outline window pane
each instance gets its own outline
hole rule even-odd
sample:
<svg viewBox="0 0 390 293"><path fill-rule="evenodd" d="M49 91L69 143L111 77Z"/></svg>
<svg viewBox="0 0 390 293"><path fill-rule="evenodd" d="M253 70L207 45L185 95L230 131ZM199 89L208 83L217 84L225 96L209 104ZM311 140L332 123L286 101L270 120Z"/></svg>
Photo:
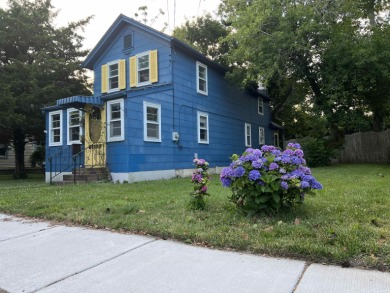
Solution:
<svg viewBox="0 0 390 293"><path fill-rule="evenodd" d="M204 80L199 79L199 89L200 91L204 91L204 93L207 89L206 88L206 81Z"/></svg>
<svg viewBox="0 0 390 293"><path fill-rule="evenodd" d="M112 137L121 136L121 122L119 121L111 121L110 126L110 136Z"/></svg>
<svg viewBox="0 0 390 293"><path fill-rule="evenodd" d="M158 110L157 108L147 107L147 121L151 121L158 122Z"/></svg>
<svg viewBox="0 0 390 293"><path fill-rule="evenodd" d="M51 142L60 142L60 129L53 129L52 132L53 130L53 134L52 138L53 136L53 141Z"/></svg>
<svg viewBox="0 0 390 293"><path fill-rule="evenodd" d="M138 70L140 70L144 69L149 68L149 55L145 55L141 57L138 57Z"/></svg>
<svg viewBox="0 0 390 293"><path fill-rule="evenodd" d="M159 126L158 124L154 124L148 123L147 126L147 136L148 138L152 138L159 139Z"/></svg>
<svg viewBox="0 0 390 293"><path fill-rule="evenodd" d="M70 111L69 118L69 125L72 126L76 126L80 124L79 117L79 111L72 111L71 113Z"/></svg>
<svg viewBox="0 0 390 293"><path fill-rule="evenodd" d="M146 82L150 81L149 80L149 69L147 69L139 71L139 76L138 74L139 79L139 83Z"/></svg>
<svg viewBox="0 0 390 293"><path fill-rule="evenodd" d="M52 115L52 128L59 128L60 126L60 115L58 114L54 114L56 115Z"/></svg>
<svg viewBox="0 0 390 293"><path fill-rule="evenodd" d="M70 140L73 141L78 141L80 138L80 128L78 127L73 127L69 129L70 134L69 132Z"/></svg>
<svg viewBox="0 0 390 293"><path fill-rule="evenodd" d="M0 146L0 155L1 157L5 157L6 155L7 148L5 146L1 145Z"/></svg>
<svg viewBox="0 0 390 293"><path fill-rule="evenodd" d="M109 77L118 76L118 63L114 64L113 64L109 66Z"/></svg>
<svg viewBox="0 0 390 293"><path fill-rule="evenodd" d="M199 66L199 78L200 78L205 80L206 78L206 68Z"/></svg>
<svg viewBox="0 0 390 293"><path fill-rule="evenodd" d="M207 126L207 118L203 116L200 116L200 120L199 118L200 123L200 127L202 128L206 128Z"/></svg>
<svg viewBox="0 0 390 293"><path fill-rule="evenodd" d="M120 105L119 103L115 104L112 104L111 107L111 119L119 119L121 118Z"/></svg>
<svg viewBox="0 0 390 293"><path fill-rule="evenodd" d="M118 81L118 77L113 77L109 79L109 88L112 89L117 89L119 86Z"/></svg>
<svg viewBox="0 0 390 293"><path fill-rule="evenodd" d="M203 141L207 141L207 130L205 129L200 129L200 140Z"/></svg>

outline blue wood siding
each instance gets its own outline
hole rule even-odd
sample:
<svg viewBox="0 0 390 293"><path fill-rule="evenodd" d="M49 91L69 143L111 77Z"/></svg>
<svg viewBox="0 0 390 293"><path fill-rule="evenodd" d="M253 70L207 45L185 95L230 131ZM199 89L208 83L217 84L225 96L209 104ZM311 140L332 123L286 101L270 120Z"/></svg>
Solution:
<svg viewBox="0 0 390 293"><path fill-rule="evenodd" d="M158 50L159 78L158 84L168 83L172 81L170 51L169 43L159 38L128 25L126 29L125 27L117 36L111 46L109 46L105 52L94 66L94 96L101 96L101 66L115 60L124 59L126 60L126 89L130 90L129 79L129 57L151 50ZM133 33L133 49L123 51L123 36L129 33Z"/></svg>

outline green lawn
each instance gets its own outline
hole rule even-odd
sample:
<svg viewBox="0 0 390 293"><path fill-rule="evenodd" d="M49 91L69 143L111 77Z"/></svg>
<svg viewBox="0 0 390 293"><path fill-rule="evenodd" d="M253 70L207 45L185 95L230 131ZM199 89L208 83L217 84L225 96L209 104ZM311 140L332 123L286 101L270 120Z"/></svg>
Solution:
<svg viewBox="0 0 390 293"><path fill-rule="evenodd" d="M192 185L189 178L128 184L103 183L84 185L49 186L36 179L13 181L0 176L0 212L59 221L68 223L120 230L175 239L188 243L275 256L280 256L319 262L369 267L390 271L390 165L344 165L331 167L311 169L315 176L324 185L324 190L317 192L316 196L308 196L304 204L287 213L270 216L264 215L255 219L249 219L237 213L234 206L227 200L230 190L222 187L217 176L214 177L209 188L211 195L207 200L206 211L190 211L187 206Z"/></svg>

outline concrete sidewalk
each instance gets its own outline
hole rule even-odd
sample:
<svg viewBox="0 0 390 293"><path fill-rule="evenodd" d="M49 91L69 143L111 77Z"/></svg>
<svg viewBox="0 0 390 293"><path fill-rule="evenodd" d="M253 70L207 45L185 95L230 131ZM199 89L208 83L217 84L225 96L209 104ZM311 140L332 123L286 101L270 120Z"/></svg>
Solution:
<svg viewBox="0 0 390 293"><path fill-rule="evenodd" d="M129 235L76 227L54 226L48 223L31 221L6 215L0 213L0 293L9 292L81 292L126 292L139 293L164 292L171 293L175 292L246 293L301 293L386 292L390 292L390 273L326 266L316 264L308 265L303 261L263 257L253 255L215 250L181 244L176 242L135 235Z"/></svg>

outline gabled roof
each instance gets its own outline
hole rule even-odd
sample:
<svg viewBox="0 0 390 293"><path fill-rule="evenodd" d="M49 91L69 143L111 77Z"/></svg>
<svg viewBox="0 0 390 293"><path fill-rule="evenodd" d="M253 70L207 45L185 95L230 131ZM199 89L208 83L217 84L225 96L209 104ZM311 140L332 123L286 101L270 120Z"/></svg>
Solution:
<svg viewBox="0 0 390 293"><path fill-rule="evenodd" d="M119 32L125 27L129 24L139 29L151 34L164 40L170 43L177 48L181 49L190 55L195 57L206 64L224 73L228 71L228 68L217 63L208 58L199 52L183 42L171 36L165 34L143 24L137 21L122 14L121 13L103 36L98 43L89 54L82 64L82 66L89 69L93 69L93 65L104 52L116 37Z"/></svg>

